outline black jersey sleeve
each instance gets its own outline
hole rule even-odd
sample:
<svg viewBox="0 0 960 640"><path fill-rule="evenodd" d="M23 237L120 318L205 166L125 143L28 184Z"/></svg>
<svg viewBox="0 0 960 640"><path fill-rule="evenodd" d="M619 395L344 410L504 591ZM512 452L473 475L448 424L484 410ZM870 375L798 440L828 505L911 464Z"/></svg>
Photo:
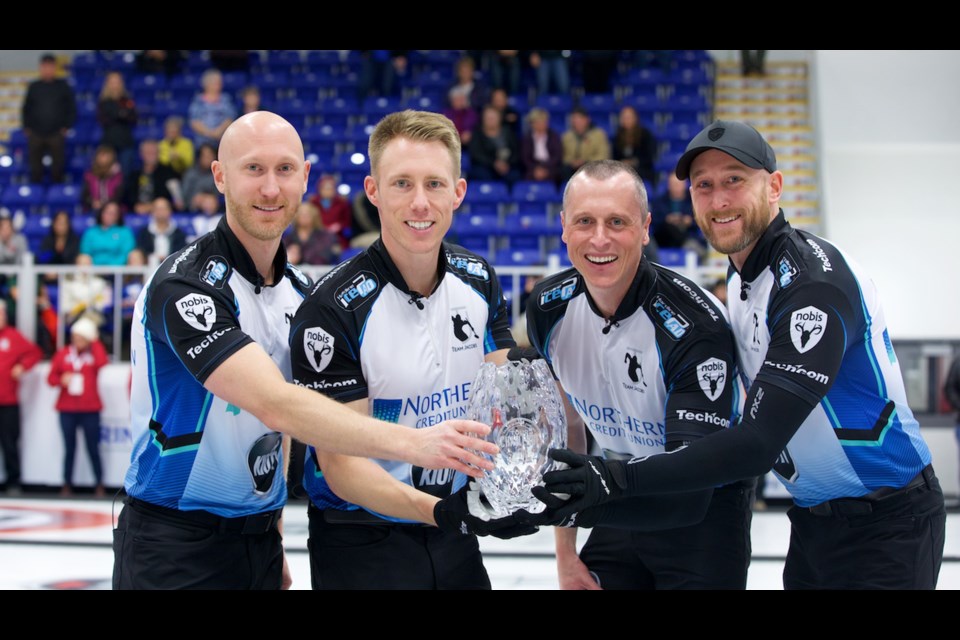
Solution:
<svg viewBox="0 0 960 640"><path fill-rule="evenodd" d="M724 324L688 334L689 343L674 348L664 363L667 394L665 409L666 449L670 450L682 444L731 426L736 417L737 387L733 337L728 327Z"/></svg>
<svg viewBox="0 0 960 640"><path fill-rule="evenodd" d="M827 393L835 380L841 365L847 345L853 337L849 334L857 324L857 318L848 298L836 287L829 283L811 282L795 289L786 290L775 298L768 314L768 324L770 332L770 345L755 380L774 385L801 397L812 406L818 403Z"/></svg>
<svg viewBox="0 0 960 640"><path fill-rule="evenodd" d="M313 389L344 403L367 397L367 384L362 372L358 335L338 310L320 302L319 296L314 295L305 300L298 310L291 325L290 344L292 376L295 384Z"/></svg>
<svg viewBox="0 0 960 640"><path fill-rule="evenodd" d="M484 333L484 354L503 349L515 348L516 344L510 329L510 314L499 279L492 268L488 266L490 277L487 298L489 308L486 329Z"/></svg>
<svg viewBox="0 0 960 640"><path fill-rule="evenodd" d="M253 341L240 327L238 320L238 309L231 297L225 294L229 289L217 289L186 281L181 278L159 279L149 292L146 302L145 317L146 329L168 345L191 374L202 384L213 371L232 354Z"/></svg>

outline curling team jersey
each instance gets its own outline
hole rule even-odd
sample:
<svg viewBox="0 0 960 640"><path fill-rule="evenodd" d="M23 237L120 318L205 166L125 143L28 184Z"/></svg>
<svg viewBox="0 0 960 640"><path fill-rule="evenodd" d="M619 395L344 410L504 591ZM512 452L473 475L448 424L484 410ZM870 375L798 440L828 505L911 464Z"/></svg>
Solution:
<svg viewBox="0 0 960 640"><path fill-rule="evenodd" d="M222 218L216 229L166 259L144 287L135 305L132 344L131 426L134 446L124 488L130 496L161 506L187 511L204 510L226 517L237 517L277 509L284 505L286 496L280 434L265 427L255 416L211 394L202 384L223 361L252 341L260 345L289 380L288 326L312 282L287 263L282 244L273 263L276 285L265 286L249 255Z"/></svg>
<svg viewBox="0 0 960 640"><path fill-rule="evenodd" d="M411 292L379 238L369 249L330 272L316 286L298 312L291 329L290 345L294 382L345 403L366 398L371 416L413 428L427 427L465 415L471 385L487 353L515 346L509 329L506 304L495 272L483 259L457 246L444 244L440 252L437 287L427 298ZM396 479L441 498L465 483L465 477L450 470L427 470L401 461L375 460ZM339 498L330 489L318 465L315 450L310 447L305 465L303 484L315 506L322 509L356 510L360 507Z"/></svg>
<svg viewBox="0 0 960 640"><path fill-rule="evenodd" d="M527 304L527 326L531 343L551 365L570 402L607 458L624 459L661 453L729 426L737 418L740 394L736 378L733 337L720 303L685 277L644 259L623 301L613 316L606 319L595 305L579 272L570 268L537 284Z"/></svg>
<svg viewBox="0 0 960 640"><path fill-rule="evenodd" d="M773 469L801 507L841 497L859 497L881 487L901 487L919 473L932 459L907 402L903 380L887 330L875 286L858 265L825 240L792 227L786 222L782 210L760 239L739 273L730 268L728 304L746 388L758 381L791 392L815 406L786 447Z"/></svg>

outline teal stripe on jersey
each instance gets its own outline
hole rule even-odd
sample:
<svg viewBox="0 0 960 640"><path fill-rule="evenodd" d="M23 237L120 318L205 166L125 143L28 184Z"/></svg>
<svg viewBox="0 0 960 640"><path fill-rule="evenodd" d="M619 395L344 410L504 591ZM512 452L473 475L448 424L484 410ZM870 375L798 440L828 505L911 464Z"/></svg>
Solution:
<svg viewBox="0 0 960 640"><path fill-rule="evenodd" d="M892 426L896 425L898 418L897 411L894 409L880 433L876 441L849 440L841 439L839 440L843 447L851 446L864 447L874 446L872 447L882 447L885 439Z"/></svg>
<svg viewBox="0 0 960 640"><path fill-rule="evenodd" d="M857 286L866 326L864 336L865 349L876 379L878 391L878 395L883 398L887 398L887 393L883 376L878 366L876 356L873 350L871 331L872 327L872 319L866 307L862 289L857 278L853 278Z"/></svg>

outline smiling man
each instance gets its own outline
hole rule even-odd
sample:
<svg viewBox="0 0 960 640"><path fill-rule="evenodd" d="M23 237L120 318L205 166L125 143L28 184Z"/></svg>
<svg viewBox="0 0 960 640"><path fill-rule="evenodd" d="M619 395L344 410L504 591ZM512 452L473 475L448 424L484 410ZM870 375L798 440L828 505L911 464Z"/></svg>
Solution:
<svg viewBox="0 0 960 640"><path fill-rule="evenodd" d="M368 249L327 275L304 302L290 327L294 381L347 404L358 412L397 423L413 431L465 414L471 384L484 361L502 363L513 344L506 306L495 271L480 257L443 240L468 187L460 175L460 139L452 122L442 115L408 110L388 115L374 128L369 141L371 172L363 184L368 198L379 209L383 235ZM309 546L313 587L319 589L479 589L491 586L474 536L468 533L503 535L502 525L513 535L535 529L513 530L513 519L490 523L469 519L454 510L466 478L451 472L431 472L416 464L354 458L310 448L303 481L311 500Z"/></svg>
<svg viewBox="0 0 960 640"><path fill-rule="evenodd" d="M491 445L463 434L485 432L484 424L457 420L414 431L368 418L288 381L290 362L287 325L312 283L287 263L281 239L306 190L309 171L299 136L290 124L274 113L258 112L240 118L227 129L212 169L217 188L226 196L227 212L216 229L166 259L146 284L136 304L132 343L131 431L135 442L125 484L128 497L114 534L114 588L276 589L289 584L279 525L286 494L282 432L311 445L343 453L403 460L447 474L451 468L476 475L481 472L464 463L491 467L466 449L490 449Z"/></svg>
<svg viewBox="0 0 960 640"><path fill-rule="evenodd" d="M534 348L549 361L565 393L570 417L569 441L572 449L585 452L585 427L599 444L605 460L622 460L676 450L692 441L726 428L737 417L738 399L733 337L720 303L689 279L644 259L641 252L649 240L650 215L643 181L628 164L606 160L587 163L570 180L563 195L562 230L573 267L537 284L527 304L528 333ZM557 528L557 556L560 587L566 589L744 589L750 560L751 482L658 497L639 498L582 512L562 525L594 527L578 558L575 528Z"/></svg>
<svg viewBox="0 0 960 640"><path fill-rule="evenodd" d="M694 490L765 473L771 466L794 498L791 541L784 569L785 589L931 589L936 586L944 543L945 510L941 488L930 464L931 455L909 406L899 366L887 331L876 289L861 267L826 240L791 227L779 206L784 184L773 150L758 131L741 122L716 121L693 138L675 169L678 179L690 178L696 221L712 245L730 257L729 310L747 394L743 414L737 426L694 442L670 455L614 461L558 454L574 468L546 475L545 497L558 517L626 496ZM549 492L575 494L560 508Z"/></svg>

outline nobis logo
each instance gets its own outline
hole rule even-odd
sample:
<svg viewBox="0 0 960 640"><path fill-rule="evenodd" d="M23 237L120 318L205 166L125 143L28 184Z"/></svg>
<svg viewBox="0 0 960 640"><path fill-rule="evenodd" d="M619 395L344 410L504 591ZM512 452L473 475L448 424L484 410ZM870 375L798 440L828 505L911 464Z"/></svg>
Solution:
<svg viewBox="0 0 960 640"><path fill-rule="evenodd" d="M259 495L266 494L271 488L280 465L282 435L278 433L268 433L258 439L248 453L248 464L255 486L255 493Z"/></svg>
<svg viewBox="0 0 960 640"><path fill-rule="evenodd" d="M722 393L725 387L725 383L727 376L727 363L717 358L711 358L697 365L697 371L698 381L702 390L710 401L716 401Z"/></svg>
<svg viewBox="0 0 960 640"><path fill-rule="evenodd" d="M322 372L329 364L332 358L335 340L333 336L326 332L322 327L309 328L305 330L303 340L304 348L304 352L310 364L314 369L318 373Z"/></svg>
<svg viewBox="0 0 960 640"><path fill-rule="evenodd" d="M208 296L196 293L192 293L175 302L176 308L180 315L186 323L197 330L209 332L216 321L216 310L212 298Z"/></svg>
<svg viewBox="0 0 960 640"><path fill-rule="evenodd" d="M790 334L792 342L799 353L803 354L815 347L821 339L826 328L828 317L826 313L815 307L809 306L794 312L791 316Z"/></svg>

